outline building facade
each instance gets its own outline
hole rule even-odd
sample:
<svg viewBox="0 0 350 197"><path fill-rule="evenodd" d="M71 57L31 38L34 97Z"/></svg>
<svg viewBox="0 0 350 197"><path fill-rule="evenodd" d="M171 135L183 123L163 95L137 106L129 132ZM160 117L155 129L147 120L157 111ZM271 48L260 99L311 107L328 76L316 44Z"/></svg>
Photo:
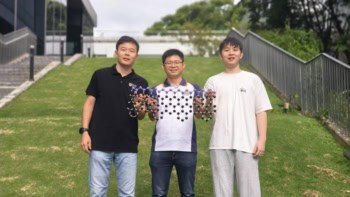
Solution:
<svg viewBox="0 0 350 197"><path fill-rule="evenodd" d="M46 43L49 39L55 39L64 40L66 44L65 49L66 54L69 55L82 52L82 37L87 36L93 36L93 29L97 24L97 16L89 0L0 0L0 34L6 34L15 31L24 27L28 27L37 37L36 53L39 55L47 54Z"/></svg>

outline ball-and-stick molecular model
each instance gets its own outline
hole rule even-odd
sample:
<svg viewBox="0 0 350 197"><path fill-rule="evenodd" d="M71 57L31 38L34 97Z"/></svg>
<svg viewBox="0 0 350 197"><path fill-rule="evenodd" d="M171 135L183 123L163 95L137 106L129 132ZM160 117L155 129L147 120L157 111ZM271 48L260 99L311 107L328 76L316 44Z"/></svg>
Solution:
<svg viewBox="0 0 350 197"><path fill-rule="evenodd" d="M213 118L213 115L216 111L213 99L215 98L215 94L211 91L196 90L192 90L184 89L186 90L164 88L158 89L147 87L146 88L138 86L131 86L130 98L128 110L131 117L137 117L140 111L140 110L144 110L153 115L156 120L162 119L166 116L175 116L177 120L183 122L189 120L190 116L196 115L207 121Z"/></svg>

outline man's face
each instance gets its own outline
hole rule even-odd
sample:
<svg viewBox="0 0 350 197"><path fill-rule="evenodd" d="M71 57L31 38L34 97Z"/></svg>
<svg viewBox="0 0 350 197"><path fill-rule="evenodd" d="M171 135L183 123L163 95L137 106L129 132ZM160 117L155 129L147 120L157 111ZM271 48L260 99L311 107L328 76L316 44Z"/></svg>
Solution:
<svg viewBox="0 0 350 197"><path fill-rule="evenodd" d="M137 47L134 43L126 42L127 43L120 44L115 52L115 54L118 59L118 63L122 66L132 66L136 60L138 55L137 48Z"/></svg>
<svg viewBox="0 0 350 197"><path fill-rule="evenodd" d="M220 54L221 59L222 59L226 67L235 67L239 65L239 63L243 56L243 54L239 47L238 46L226 45L222 50Z"/></svg>
<svg viewBox="0 0 350 197"><path fill-rule="evenodd" d="M166 58L164 63L163 68L168 78L173 78L171 79L182 77L183 70L185 69L185 65L180 57L176 55L174 55Z"/></svg>

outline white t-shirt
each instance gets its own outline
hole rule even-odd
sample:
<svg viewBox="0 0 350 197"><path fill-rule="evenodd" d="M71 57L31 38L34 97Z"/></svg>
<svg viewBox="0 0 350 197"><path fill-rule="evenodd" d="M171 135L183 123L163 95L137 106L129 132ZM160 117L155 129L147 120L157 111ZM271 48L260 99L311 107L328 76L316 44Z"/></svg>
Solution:
<svg viewBox="0 0 350 197"><path fill-rule="evenodd" d="M257 142L258 136L256 117L257 113L272 109L266 90L260 78L255 74L245 71L241 71L235 74L221 73L211 77L207 81L204 87L204 91L210 89L216 92L216 97L213 102L216 106L216 112L213 119L213 127L209 149L233 149L245 152L252 153L253 149Z"/></svg>

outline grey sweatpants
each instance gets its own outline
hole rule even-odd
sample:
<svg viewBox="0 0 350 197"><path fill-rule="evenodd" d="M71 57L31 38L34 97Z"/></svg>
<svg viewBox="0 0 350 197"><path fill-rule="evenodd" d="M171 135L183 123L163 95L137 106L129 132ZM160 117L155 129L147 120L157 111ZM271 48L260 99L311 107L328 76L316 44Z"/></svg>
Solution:
<svg viewBox="0 0 350 197"><path fill-rule="evenodd" d="M214 197L232 197L234 194L234 180L237 180L236 186L237 184L238 192L240 197L259 197L261 196L259 176L258 165L258 159L253 157L252 153L247 153L235 150L221 149L211 149L210 153L214 190Z"/></svg>

